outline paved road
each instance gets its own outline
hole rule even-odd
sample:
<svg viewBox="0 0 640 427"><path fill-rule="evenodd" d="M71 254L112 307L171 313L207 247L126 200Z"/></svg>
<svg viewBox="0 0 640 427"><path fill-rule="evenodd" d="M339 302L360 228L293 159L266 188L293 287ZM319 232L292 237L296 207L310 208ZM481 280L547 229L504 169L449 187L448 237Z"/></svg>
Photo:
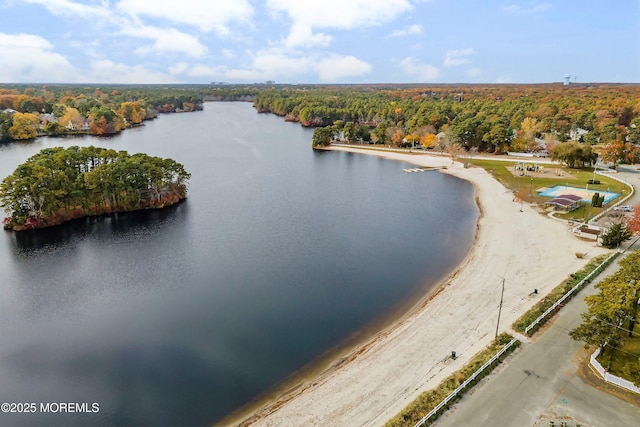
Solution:
<svg viewBox="0 0 640 427"><path fill-rule="evenodd" d="M434 425L438 427L482 426L489 427L549 426L549 420L556 420L555 427L560 426L560 419L571 419L566 426L640 426L640 408L628 403L589 385L576 375L584 350L583 345L572 340L566 333L580 323L580 313L587 309L583 300L584 296L595 293L594 282L586 288L563 309L547 330L522 347L508 362L440 418ZM613 273L618 266L614 263L598 277L602 278Z"/></svg>
<svg viewBox="0 0 640 427"><path fill-rule="evenodd" d="M640 202L640 165L635 165L622 165L618 167L619 172L616 175L616 177L624 181L630 183L634 187L636 191L633 197L627 202L624 203L634 205Z"/></svg>

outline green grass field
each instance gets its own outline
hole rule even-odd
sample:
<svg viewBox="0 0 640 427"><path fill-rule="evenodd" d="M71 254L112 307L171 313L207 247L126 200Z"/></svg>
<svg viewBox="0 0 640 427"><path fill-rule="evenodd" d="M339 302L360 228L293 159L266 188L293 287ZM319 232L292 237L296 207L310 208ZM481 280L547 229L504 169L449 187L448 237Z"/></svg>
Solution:
<svg viewBox="0 0 640 427"><path fill-rule="evenodd" d="M573 169L551 165L543 165L545 169L544 177L540 176L516 176L506 169L515 165L518 161L505 161L478 159L470 159L469 163L483 168L491 173L505 187L521 196L525 202L537 204L543 206L550 198L538 195L537 190L543 188L550 188L560 184L583 189L586 188L589 180L593 179L593 168ZM592 184L588 185L589 190L619 192L624 198L629 192L628 187L621 183L606 176L596 175L596 180L600 181L599 185ZM601 212L604 208L594 208L589 204L567 214L557 214L560 218L584 220L594 216ZM613 203L621 199L616 197Z"/></svg>

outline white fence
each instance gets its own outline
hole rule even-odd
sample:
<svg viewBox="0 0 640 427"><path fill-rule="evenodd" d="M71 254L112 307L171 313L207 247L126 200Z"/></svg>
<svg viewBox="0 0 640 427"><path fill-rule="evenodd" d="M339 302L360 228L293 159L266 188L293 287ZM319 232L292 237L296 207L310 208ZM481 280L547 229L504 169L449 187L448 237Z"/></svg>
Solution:
<svg viewBox="0 0 640 427"><path fill-rule="evenodd" d="M614 384L620 387L636 393L640 393L640 388L634 385L632 382L608 373L596 359L600 353L600 347L591 355L590 361L590 365L603 377L604 381Z"/></svg>
<svg viewBox="0 0 640 427"><path fill-rule="evenodd" d="M589 223L594 223L603 216L607 214L612 209L616 206L620 205L631 198L634 195L635 191L634 187L625 181L609 174L606 174L607 177L622 183L630 188L630 192L627 196L608 208L604 210L589 220ZM599 171L598 174L602 174Z"/></svg>
<svg viewBox="0 0 640 427"><path fill-rule="evenodd" d="M514 338L508 343L488 361L477 370L466 380L419 421L414 427L421 427L425 422L453 400L488 367L502 356L505 352L519 341L518 339Z"/></svg>
<svg viewBox="0 0 640 427"><path fill-rule="evenodd" d="M555 303L550 307L534 321L525 329L525 334L528 334L530 330L537 326L539 322L543 320L576 291L595 275L599 274L602 270L618 253L614 252L604 261L583 279L570 290L565 294Z"/></svg>
<svg viewBox="0 0 640 427"><path fill-rule="evenodd" d="M519 342L518 338L514 338L485 364L477 370L465 381L420 420L414 427L419 427L424 425L424 423L453 401L457 396L489 366L497 360L501 356L512 346ZM618 252L614 252L604 261L570 290L560 299L528 326L525 330L525 335L551 313L571 295L595 275L599 274L604 268L614 257L618 255ZM600 366L601 371L596 368L601 375L605 376L604 370L595 359L595 356L592 356L592 363L595 361ZM633 385L628 381L606 374L623 382Z"/></svg>

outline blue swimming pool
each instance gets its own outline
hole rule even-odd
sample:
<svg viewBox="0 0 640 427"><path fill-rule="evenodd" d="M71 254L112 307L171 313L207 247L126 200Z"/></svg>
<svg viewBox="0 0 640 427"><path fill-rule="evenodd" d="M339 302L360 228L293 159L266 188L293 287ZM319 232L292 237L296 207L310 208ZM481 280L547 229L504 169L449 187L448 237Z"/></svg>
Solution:
<svg viewBox="0 0 640 427"><path fill-rule="evenodd" d="M593 196L596 192L605 196L604 203L608 203L621 195L621 194L609 191L595 190L588 190L585 188L581 188L560 185L550 188L538 193L541 196L554 198L566 194L572 194L580 196L584 202L591 202Z"/></svg>

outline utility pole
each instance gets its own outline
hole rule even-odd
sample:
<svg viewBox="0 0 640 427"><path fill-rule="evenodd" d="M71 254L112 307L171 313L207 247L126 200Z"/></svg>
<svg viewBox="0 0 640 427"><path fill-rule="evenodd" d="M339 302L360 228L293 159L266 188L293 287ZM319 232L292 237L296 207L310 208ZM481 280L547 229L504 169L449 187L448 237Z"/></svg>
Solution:
<svg viewBox="0 0 640 427"><path fill-rule="evenodd" d="M499 337L498 336L499 325L501 313L501 311L503 303L503 299L505 283L505 279L503 277L502 288L501 297L500 301L498 317L496 329L495 338Z"/></svg>

